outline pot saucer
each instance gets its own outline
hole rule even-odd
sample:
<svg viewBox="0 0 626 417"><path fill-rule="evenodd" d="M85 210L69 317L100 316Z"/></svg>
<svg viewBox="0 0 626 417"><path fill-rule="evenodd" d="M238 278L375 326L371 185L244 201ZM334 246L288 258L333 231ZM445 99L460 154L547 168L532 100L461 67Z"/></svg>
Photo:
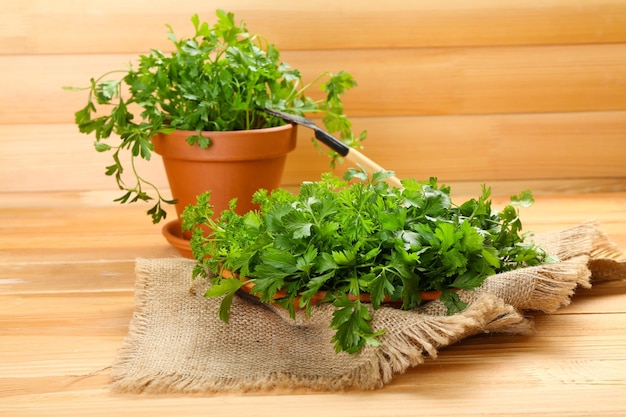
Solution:
<svg viewBox="0 0 626 417"><path fill-rule="evenodd" d="M193 259L192 252L190 246L190 240L184 238L181 227L181 221L178 219L166 223L162 229L162 233L165 238L171 246L178 250L178 251L183 257Z"/></svg>

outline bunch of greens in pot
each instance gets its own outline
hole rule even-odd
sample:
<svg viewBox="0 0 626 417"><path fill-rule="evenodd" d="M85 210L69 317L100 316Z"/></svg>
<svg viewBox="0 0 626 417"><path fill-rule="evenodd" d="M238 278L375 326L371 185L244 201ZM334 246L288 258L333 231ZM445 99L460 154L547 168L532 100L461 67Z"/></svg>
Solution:
<svg viewBox="0 0 626 417"><path fill-rule="evenodd" d="M100 152L112 151L113 163L106 167L106 175L114 177L124 194L116 200L122 203L155 200L157 204L148 211L155 223L167 216L160 203L174 203L165 199L156 187L140 175L135 166L135 158L150 159L153 149L150 138L159 133L168 133L174 130L185 130L197 132L188 138L188 144L208 148L211 144L210 136L201 132L257 129L283 125L284 121L263 112L264 107L300 115L307 113L320 116L327 130L334 133L349 146L358 146L365 137L365 131L355 138L351 130L351 123L344 113L342 95L357 84L352 76L342 71L336 74L326 73L304 85L300 72L281 61L278 49L260 36L251 34L244 23L236 24L233 14L218 10L216 23L211 26L196 15L191 18L196 34L189 39L177 39L169 25L169 37L175 49L170 55L154 49L148 54L140 55L136 68L132 65L123 70L109 72L91 81L88 88L68 88L88 91L87 104L75 113L75 121L81 133L95 135L95 149ZM129 151L134 184L125 184L122 175L125 169L120 153ZM305 93L314 86L322 87L321 99L313 99ZM115 144L107 141L113 133L120 138ZM331 152L331 167L338 156Z"/></svg>
<svg viewBox="0 0 626 417"><path fill-rule="evenodd" d="M452 204L449 187L439 185L434 177L423 183L410 178L402 181L404 188L390 188L384 180L390 173L378 172L370 178L364 171L350 169L343 180L325 173L321 181L303 183L297 196L282 189L270 192L259 190L254 197L261 210L240 215L234 212L236 202L217 219L213 219L209 192L199 196L197 205L188 206L183 215L183 228L194 229L191 245L196 263L192 276L208 278L212 285L205 296L222 297L220 317L227 322L234 293L245 283L254 282L252 292L263 302L278 304L289 310L293 317L297 308L304 308L310 315L313 296L321 290L327 293L322 302L332 303L335 309L330 327L337 331L332 340L337 351L357 352L366 344L377 345L380 332L374 332L369 324L371 317L367 304L359 300L360 294L369 293L373 310L379 308L385 299L400 300L404 309L412 309L421 303L420 291L441 291L441 300L451 314L466 308L454 290L476 288L490 275L522 267L537 265L548 260L546 253L520 234L522 226L516 206L529 206L533 201L529 190L511 198L511 203L498 212L491 210L490 189L483 186L481 196L458 205ZM199 225L208 225L213 231L210 236L205 236ZM276 301L275 295L282 290L286 295Z"/></svg>

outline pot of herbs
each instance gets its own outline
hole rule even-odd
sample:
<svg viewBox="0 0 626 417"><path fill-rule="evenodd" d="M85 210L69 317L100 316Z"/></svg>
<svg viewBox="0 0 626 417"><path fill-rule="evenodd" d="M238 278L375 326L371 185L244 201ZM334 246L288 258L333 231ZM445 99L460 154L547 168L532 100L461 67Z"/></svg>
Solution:
<svg viewBox="0 0 626 417"><path fill-rule="evenodd" d="M150 139L153 135L179 130L197 132L188 138L188 144L206 148L211 146L210 132L255 129L279 126L285 124L283 120L262 111L267 108L300 115L320 116L327 130L334 133L349 146L357 146L365 137L365 131L355 138L351 130L351 123L344 113L342 95L357 84L347 72L325 73L305 85L300 71L281 61L279 50L264 38L249 32L244 22L236 23L233 13L216 10L217 20L212 26L195 15L191 19L194 30L193 37L178 39L170 25L168 35L173 47L173 53L165 53L156 49L139 56L138 62L125 69L111 71L91 80L87 88L65 87L71 90L88 90L87 104L75 113L75 122L81 132L95 137L95 149L99 152L112 152L113 163L106 167L106 175L114 177L123 195L114 201L125 203L155 200L156 204L148 212L156 224L167 215L160 204L174 202L164 198L159 190L136 170L135 160L139 158L149 160L154 149ZM120 155L125 152L129 155L133 182L125 183L122 175L126 168ZM321 88L321 94L308 95L313 88ZM338 155L331 153L331 167ZM112 135L120 139L114 142L109 140Z"/></svg>
<svg viewBox="0 0 626 417"><path fill-rule="evenodd" d="M522 225L517 208L532 205L533 199L529 191L522 192L500 211L492 209L489 188L483 186L481 195L457 205L451 201L450 188L439 184L435 178L422 182L412 179L402 180L403 188L392 188L384 180L391 173L380 171L370 177L362 170L350 169L342 180L328 173L323 175L321 181L303 183L297 195L281 189L270 192L259 190L254 197L261 209L241 215L235 214L236 200L214 220L209 193L198 196L198 204L187 207L183 215L183 228L194 230L191 245L196 262L192 276L208 278L212 285L205 296L223 298L220 309L221 320L228 321L231 302L237 290L253 281L252 292L263 302L277 304L289 310L292 317L300 307L311 315L314 295L320 291L327 292L322 302L331 303L335 309L330 327L336 331L333 340L336 351L357 352L366 344L376 345L381 331L376 332L370 327L371 309L378 309L386 298L401 301L401 309L413 309L421 303L420 291L438 291L450 315L466 308L455 291L476 289L490 275L518 268L540 264L548 260L544 251L521 234ZM371 304L362 302L358 296L363 293L370 294ZM203 234L202 224L213 230L209 236ZM284 291L284 298L275 300L278 291Z"/></svg>

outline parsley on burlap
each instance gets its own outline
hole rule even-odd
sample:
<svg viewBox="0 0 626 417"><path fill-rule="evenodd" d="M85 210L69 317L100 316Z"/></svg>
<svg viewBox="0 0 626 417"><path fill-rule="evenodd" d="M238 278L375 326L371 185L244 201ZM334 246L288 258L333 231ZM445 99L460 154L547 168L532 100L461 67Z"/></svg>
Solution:
<svg viewBox="0 0 626 417"><path fill-rule="evenodd" d="M551 259L522 233L518 207L529 207L534 199L529 191L524 191L501 210L492 209L490 188L483 186L481 195L458 205L452 203L449 186L439 185L435 178L422 182L412 179L402 180L403 188L390 187L384 180L391 173L380 171L370 176L362 170L350 169L342 180L328 173L320 181L303 183L297 195L281 189L270 192L259 189L253 198L261 209L240 215L235 212L236 201L216 219L210 205L210 192L198 196L198 203L185 209L183 228L194 229L191 245L196 261L193 278L200 276L210 279L212 284L206 295L210 297L223 297L220 312L221 320L228 321L231 302L236 291L248 280L254 283L252 291L263 302L280 304L294 316L296 308L304 308L310 315L313 296L322 290L326 292L323 302L332 303L336 307L330 327L337 331L332 340L337 351L357 352L366 344L379 345L378 338L385 330L374 331L369 324L371 316L368 304L359 299L360 294L369 293L373 310L379 308L385 299L400 301L403 309L412 309L421 303L420 291L441 291L441 299L451 315L466 308L455 291L476 289L488 276L514 269L541 264ZM237 279L221 277L224 270L231 271ZM274 299L278 291L285 291L285 297ZM208 226L212 232L208 235L199 225Z"/></svg>

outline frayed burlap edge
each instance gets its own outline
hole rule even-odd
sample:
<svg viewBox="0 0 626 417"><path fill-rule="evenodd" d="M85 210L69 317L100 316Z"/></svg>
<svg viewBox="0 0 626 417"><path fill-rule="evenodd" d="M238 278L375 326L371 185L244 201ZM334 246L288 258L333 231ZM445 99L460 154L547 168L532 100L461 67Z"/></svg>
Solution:
<svg viewBox="0 0 626 417"><path fill-rule="evenodd" d="M136 308L127 337L112 368L113 388L117 392L185 393L239 391L278 388L303 388L319 390L374 389L384 386L396 375L424 362L426 357L435 358L441 348L473 335L492 332L518 334L531 334L534 330L532 321L524 317L521 310L537 310L550 313L569 303L577 286L590 287L592 278L596 280L620 279L626 276L626 265L622 251L593 223L587 223L571 229L538 235L535 240L550 253L560 258L561 262L492 276L476 291L462 291L459 296L470 305L464 312L453 316L447 316L441 302L432 302L414 311L404 311L387 308L382 308L373 312L373 324L375 328L386 328L381 347L367 347L359 354L350 356L349 367L339 378L329 379L323 374L315 376L298 374L298 368L288 372L270 372L261 377L240 376L220 379L219 375L187 375L183 363L179 372L164 374L157 370L137 368L138 355L150 346L142 345L142 336L151 324L146 315L146 301L150 296L150 270L158 260L138 260L137 267ZM169 262L178 262L183 270L189 270L191 263L187 260L177 259ZM328 317L330 306L324 306L313 312ZM296 322L300 325L307 325L311 318L299 316ZM510 284L513 276L517 287L512 291ZM320 342L328 344L328 339Z"/></svg>

